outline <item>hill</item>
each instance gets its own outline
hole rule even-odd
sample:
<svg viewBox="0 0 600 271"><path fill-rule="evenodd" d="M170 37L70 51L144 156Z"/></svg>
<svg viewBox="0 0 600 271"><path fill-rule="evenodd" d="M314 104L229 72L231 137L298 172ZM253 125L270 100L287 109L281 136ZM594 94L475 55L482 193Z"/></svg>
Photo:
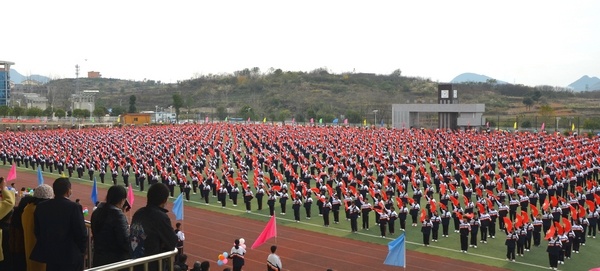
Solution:
<svg viewBox="0 0 600 271"><path fill-rule="evenodd" d="M341 120L347 118L350 123L361 123L365 119L370 123L374 118L373 110L378 110L377 119L391 124L391 104L416 103L437 103L437 83L425 78L357 73L331 74L325 69L319 69L309 72L300 72L276 70L263 73L256 69L236 71L232 74L206 75L172 84L167 84L151 80L138 81L98 78L79 78L80 89L98 89L100 93L96 101L96 107L110 108L114 114L125 112L129 107L130 96L135 96L136 111L168 110L173 104L173 94L179 94L184 100L181 112L183 119L203 119L208 116L213 119L223 119L227 116L258 120L290 120L294 117L297 122L322 119L325 124L336 118ZM487 82L454 83L461 103L486 103L486 116L496 119L498 115L509 118L539 116L541 105L550 105L552 116L598 116L597 106L600 102L600 92L591 91L578 93L570 90L545 86L533 87L509 84L494 84ZM51 80L37 91L42 95L47 96L53 107L69 110L70 106L69 98L76 85L74 79ZM524 104L525 100L534 97L529 107Z"/></svg>
<svg viewBox="0 0 600 271"><path fill-rule="evenodd" d="M569 87L573 89L575 91L589 91L600 90L600 78L596 77L589 77L588 75L584 75L579 79L569 85Z"/></svg>
<svg viewBox="0 0 600 271"><path fill-rule="evenodd" d="M10 69L10 79L16 84L20 84L24 81L29 79L32 80L42 83L46 83L52 80L48 77L39 75L26 75L28 76L23 75L14 69Z"/></svg>
<svg viewBox="0 0 600 271"><path fill-rule="evenodd" d="M462 73L451 80L451 83L467 83L471 82L480 83L485 83L487 82L499 84L507 84L507 82L501 81L488 76L479 74L471 73Z"/></svg>

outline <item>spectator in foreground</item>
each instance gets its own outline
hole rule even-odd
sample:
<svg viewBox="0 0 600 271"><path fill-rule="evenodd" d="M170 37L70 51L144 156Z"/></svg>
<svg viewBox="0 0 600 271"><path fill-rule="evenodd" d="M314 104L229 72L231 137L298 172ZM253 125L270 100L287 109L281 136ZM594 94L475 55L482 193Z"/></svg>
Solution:
<svg viewBox="0 0 600 271"><path fill-rule="evenodd" d="M34 219L34 215L37 205L54 197L53 188L46 184L43 184L34 189L33 196L34 200L29 203L25 206L21 215L22 225L23 230L26 265L28 271L42 270L46 270L46 264L30 259L30 256L37 241L35 236Z"/></svg>
<svg viewBox="0 0 600 271"><path fill-rule="evenodd" d="M170 193L169 188L164 183L157 183L150 186L147 195L147 205L141 208L134 213L131 224L129 239L132 258L139 258L174 250L178 240L171 223L171 221L167 214L168 210L164 208L169 197ZM149 264L149 270L158 270L158 263L154 262ZM136 270L144 266L136 266Z"/></svg>
<svg viewBox="0 0 600 271"><path fill-rule="evenodd" d="M35 234L37 241L30 258L40 262L46 263L46 271L79 271L83 269L83 263L88 237L81 207L69 199L72 193L70 180L64 176L55 180L53 184L54 198L39 204L34 213L34 220Z"/></svg>
<svg viewBox="0 0 600 271"><path fill-rule="evenodd" d="M6 183L3 177L0 177L0 192L2 196L2 200L0 202L0 219L3 218L12 212L15 204L15 193L11 191L6 187ZM1 245L0 248L0 262L4 261L4 253ZM2 230L0 230L0 244L2 244Z"/></svg>
<svg viewBox="0 0 600 271"><path fill-rule="evenodd" d="M129 232L127 219L123 211L123 206L127 197L127 190L122 186L116 185L110 187L107 193L106 202L100 203L97 209L92 213L91 220L91 228L94 239L93 261L92 266L95 267L130 259L129 246Z"/></svg>

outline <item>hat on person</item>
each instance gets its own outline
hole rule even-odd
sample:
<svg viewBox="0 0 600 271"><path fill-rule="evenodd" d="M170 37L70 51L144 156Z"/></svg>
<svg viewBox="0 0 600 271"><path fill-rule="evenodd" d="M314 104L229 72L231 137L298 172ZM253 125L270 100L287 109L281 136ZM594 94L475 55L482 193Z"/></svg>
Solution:
<svg viewBox="0 0 600 271"><path fill-rule="evenodd" d="M35 187L33 195L35 198L46 199L52 199L54 196L53 188L49 185L45 184L40 184L36 189Z"/></svg>

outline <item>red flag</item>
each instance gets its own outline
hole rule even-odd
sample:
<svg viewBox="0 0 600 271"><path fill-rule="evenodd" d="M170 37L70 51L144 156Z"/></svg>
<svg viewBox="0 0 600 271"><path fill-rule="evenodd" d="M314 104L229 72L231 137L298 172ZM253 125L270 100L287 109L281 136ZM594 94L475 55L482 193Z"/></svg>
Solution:
<svg viewBox="0 0 600 271"><path fill-rule="evenodd" d="M559 222L554 222L554 226L559 235L562 235L563 233L563 228L560 224Z"/></svg>
<svg viewBox="0 0 600 271"><path fill-rule="evenodd" d="M594 194L594 196L596 204L599 204L600 206L600 195L596 194Z"/></svg>
<svg viewBox="0 0 600 271"><path fill-rule="evenodd" d="M533 216L536 217L539 215L539 211L537 207L534 205L530 205L531 207Z"/></svg>
<svg viewBox="0 0 600 271"><path fill-rule="evenodd" d="M413 198L407 198L407 200L408 200L410 204L414 204L414 202L415 202Z"/></svg>
<svg viewBox="0 0 600 271"><path fill-rule="evenodd" d="M480 213L484 213L485 212L485 208L483 204L479 202L476 203L478 204L476 204L478 208Z"/></svg>
<svg viewBox="0 0 600 271"><path fill-rule="evenodd" d="M430 209L432 213L436 212L436 208L437 208L435 201L433 199L429 201L430 205Z"/></svg>
<svg viewBox="0 0 600 271"><path fill-rule="evenodd" d="M546 198L542 206L542 210L544 210L548 209L549 205L549 201L548 198Z"/></svg>
<svg viewBox="0 0 600 271"><path fill-rule="evenodd" d="M529 217L527 212L526 211L522 211L521 214L522 222L524 223L528 223L529 221Z"/></svg>
<svg viewBox="0 0 600 271"><path fill-rule="evenodd" d="M446 194L446 187L443 185L441 185L440 188L440 194L442 195Z"/></svg>
<svg viewBox="0 0 600 271"><path fill-rule="evenodd" d="M402 208L403 204L402 200L400 198L396 197L396 200L398 208Z"/></svg>
<svg viewBox="0 0 600 271"><path fill-rule="evenodd" d="M467 205L468 205L469 201L468 197L464 195L463 194L464 204Z"/></svg>
<svg viewBox="0 0 600 271"><path fill-rule="evenodd" d="M276 221L275 216L272 216L264 229L253 244L252 243L251 249L253 249L263 244L269 239L277 236Z"/></svg>
<svg viewBox="0 0 600 271"><path fill-rule="evenodd" d="M581 218L585 218L586 216L586 211L584 207L583 206L579 206L579 217Z"/></svg>
<svg viewBox="0 0 600 271"><path fill-rule="evenodd" d="M558 206L558 198L557 200L556 196L551 196L551 202L553 207L556 206Z"/></svg>
<svg viewBox="0 0 600 271"><path fill-rule="evenodd" d="M461 213L459 212L455 212L456 215L458 219L462 221L463 217Z"/></svg>
<svg viewBox="0 0 600 271"><path fill-rule="evenodd" d="M548 231L547 230L545 237L543 238L547 240L554 236L556 229L552 224L550 228Z"/></svg>
<svg viewBox="0 0 600 271"><path fill-rule="evenodd" d="M130 184L128 187L127 199L129 203L130 206L133 207L134 199L135 199L134 196L133 192L132 187Z"/></svg>
<svg viewBox="0 0 600 271"><path fill-rule="evenodd" d="M450 196L450 199L455 206L459 206L460 205L458 199L457 200L454 196Z"/></svg>
<svg viewBox="0 0 600 271"><path fill-rule="evenodd" d="M586 202L590 211L590 212L594 212L596 207L594 202L590 200L586 200Z"/></svg>
<svg viewBox="0 0 600 271"><path fill-rule="evenodd" d="M421 222L425 221L426 217L426 210L424 209L422 209L420 217Z"/></svg>
<svg viewBox="0 0 600 271"><path fill-rule="evenodd" d="M510 233L512 230L512 226L513 228L512 222L509 217L505 217L507 216L503 217L504 222L506 230Z"/></svg>
<svg viewBox="0 0 600 271"><path fill-rule="evenodd" d="M16 164L13 163L11 168L7 176L6 180L7 182L13 180L15 180L17 177L16 168Z"/></svg>
<svg viewBox="0 0 600 271"><path fill-rule="evenodd" d="M447 210L447 206L444 204L440 202L439 204L441 209L446 210Z"/></svg>
<svg viewBox="0 0 600 271"><path fill-rule="evenodd" d="M564 232L568 232L570 231L572 226L568 218L563 217L562 220L564 224Z"/></svg>

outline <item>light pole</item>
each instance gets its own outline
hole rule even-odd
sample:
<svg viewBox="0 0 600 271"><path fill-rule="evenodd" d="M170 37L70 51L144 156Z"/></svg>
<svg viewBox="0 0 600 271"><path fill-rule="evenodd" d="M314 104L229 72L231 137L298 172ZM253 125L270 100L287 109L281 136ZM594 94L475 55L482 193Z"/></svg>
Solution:
<svg viewBox="0 0 600 271"><path fill-rule="evenodd" d="M379 110L374 110L372 111L374 114L374 124L376 127L377 123L377 117L376 119L378 111Z"/></svg>

